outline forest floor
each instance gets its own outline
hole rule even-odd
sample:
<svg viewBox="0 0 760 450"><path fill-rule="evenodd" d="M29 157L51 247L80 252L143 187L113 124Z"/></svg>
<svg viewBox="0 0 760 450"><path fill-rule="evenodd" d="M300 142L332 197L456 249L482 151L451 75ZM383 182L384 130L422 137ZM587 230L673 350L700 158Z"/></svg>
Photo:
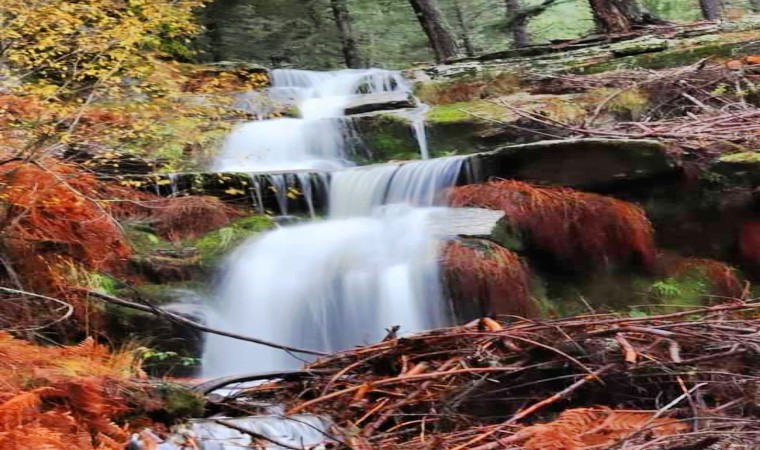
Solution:
<svg viewBox="0 0 760 450"><path fill-rule="evenodd" d="M0 371L5 386L0 397L0 449L123 449L130 439L141 440L146 450L158 449L156 435L192 448L194 436L172 434L165 426L223 411L245 416L253 401L283 405L292 413L326 415L333 425L326 439L334 448L476 449L757 449L760 315L749 286L724 265L712 279L716 286L729 280L733 298L716 300L712 292L700 292L700 301L713 305L667 314L616 314L593 310L570 318L489 317L466 325L382 342L323 358L304 369L221 400L212 392L243 379L196 385L161 375L199 362L186 345L145 348L149 333L154 342L193 340L177 331L203 329L201 324L163 309L152 287L202 278L224 252L246 237L273 226L271 219L207 195L162 197L121 176L124 172L175 172L185 159L203 160L232 124L252 117L235 105L235 94L267 85L261 69L239 66L207 67L151 59L152 76L139 85L120 84L106 95L52 98L45 85L0 90L1 165L3 298ZM480 120L539 136L656 139L667 144L674 158L706 167L737 164L741 187L753 196L755 179L746 173L760 162L760 59L753 55L713 55L694 52L696 60L670 68L628 67L596 74L567 71L515 81L513 73L432 83L420 89L440 121ZM742 256L760 263L760 238L750 233L743 238ZM605 259L620 249L595 249L576 253ZM732 37L747 41L750 31L737 31ZM597 241L578 239L577 243L593 246ZM259 444L264 437L248 432Z"/></svg>

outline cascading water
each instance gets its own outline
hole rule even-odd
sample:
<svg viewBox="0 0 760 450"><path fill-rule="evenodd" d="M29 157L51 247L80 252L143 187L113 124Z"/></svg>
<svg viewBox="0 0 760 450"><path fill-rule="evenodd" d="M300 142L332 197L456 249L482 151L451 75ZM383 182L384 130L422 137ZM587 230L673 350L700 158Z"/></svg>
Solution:
<svg viewBox="0 0 760 450"><path fill-rule="evenodd" d="M463 158L451 157L432 160L344 169L331 174L329 220L278 229L246 243L229 257L218 292L219 303L210 318L212 327L255 336L285 345L331 352L381 340L387 333L386 329L398 325L402 334L448 324L451 313L442 298L438 268L438 242L428 225L439 194L456 182L464 162ZM293 71L273 72L273 94L296 99L304 116L320 123L315 129L328 133L324 119L338 113L335 105L348 94L408 89L402 78L389 76L390 72L369 70L328 73ZM203 361L204 375L211 377L258 371L295 369L303 364L300 356L215 335L208 335ZM308 136L293 136L306 130L298 128L266 138L279 142L308 141ZM313 164L316 153L304 152L298 164ZM231 150L228 146L222 158L229 160Z"/></svg>
<svg viewBox="0 0 760 450"><path fill-rule="evenodd" d="M344 116L345 107L354 95L396 92L410 92L410 87L398 73L377 69L345 70L333 72L318 72L299 70L273 70L270 75L272 82L269 94L274 100L295 105L300 113L301 118L283 118L250 122L236 127L227 138L221 154L213 168L218 171L257 172L288 170L333 170L351 165L347 158L345 140L348 131Z"/></svg>

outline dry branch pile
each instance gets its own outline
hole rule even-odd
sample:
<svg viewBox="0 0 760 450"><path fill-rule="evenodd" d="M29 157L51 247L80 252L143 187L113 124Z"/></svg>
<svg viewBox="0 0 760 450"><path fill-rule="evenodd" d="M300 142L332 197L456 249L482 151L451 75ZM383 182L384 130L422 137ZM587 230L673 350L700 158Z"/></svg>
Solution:
<svg viewBox="0 0 760 450"><path fill-rule="evenodd" d="M589 118L582 124L565 122L515 107L504 102L496 102L525 119L547 129L561 130L566 134L579 137L640 138L657 139L673 143L686 150L711 150L715 152L753 150L760 142L760 66L758 57L749 57L742 61L738 60L721 63L704 61L687 67L657 71L645 70L631 70L589 75L570 75L560 76L538 84L533 90L538 93L573 92L585 92L602 89L610 90L609 95L596 105ZM620 97L632 92L642 93L650 100L637 121L601 121L600 118Z"/></svg>
<svg viewBox="0 0 760 450"><path fill-rule="evenodd" d="M739 444L755 442L760 430L760 357L760 303L738 303L643 318L608 315L586 316L550 321L514 320L510 323L484 319L467 326L438 330L405 338L393 338L316 361L298 377L249 388L223 401L239 413L249 405L264 402L282 403L290 413L321 413L334 419L336 436L344 440L338 447L356 449L440 449L455 450L524 449L532 450L625 449L646 450L756 448Z"/></svg>

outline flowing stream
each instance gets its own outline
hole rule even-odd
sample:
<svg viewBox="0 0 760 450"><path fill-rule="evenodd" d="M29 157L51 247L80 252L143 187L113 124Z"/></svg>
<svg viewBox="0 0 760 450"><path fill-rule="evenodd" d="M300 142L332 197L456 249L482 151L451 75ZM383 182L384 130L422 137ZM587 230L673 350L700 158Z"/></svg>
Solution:
<svg viewBox="0 0 760 450"><path fill-rule="evenodd" d="M398 73L377 69L345 70L331 72L319 72L299 70L273 70L270 75L272 82L269 94L273 101L294 105L299 114L300 118L282 118L254 121L237 126L228 136L220 156L214 164L214 169L220 171L255 172L266 172L309 169L328 170L340 169L352 165L346 153L346 138L350 131L349 124L344 118L345 107L355 96L365 94L378 94L395 92L410 93L410 87Z"/></svg>
<svg viewBox="0 0 760 450"><path fill-rule="evenodd" d="M444 209L437 206L442 190L455 184L465 160L457 157L358 167L346 160L343 109L349 96L409 89L407 83L395 73L373 69L364 71L315 72L301 71L273 71L272 97L293 99L301 112L301 119L278 119L244 124L233 131L216 165L218 169L260 173L267 170L330 168L329 218L273 230L246 242L227 259L218 287L214 309L207 319L212 327L257 337L282 344L328 352L380 341L394 325L401 334L447 325L452 317L441 291L438 255L439 241L431 230L431 218ZM205 378L300 368L306 357L215 335L207 335L203 360ZM288 429L288 421L279 421L265 422L281 436L300 435L298 430ZM421 148L426 151L424 123L421 116L414 122ZM261 200L254 183L253 197ZM230 432L215 428L214 434Z"/></svg>

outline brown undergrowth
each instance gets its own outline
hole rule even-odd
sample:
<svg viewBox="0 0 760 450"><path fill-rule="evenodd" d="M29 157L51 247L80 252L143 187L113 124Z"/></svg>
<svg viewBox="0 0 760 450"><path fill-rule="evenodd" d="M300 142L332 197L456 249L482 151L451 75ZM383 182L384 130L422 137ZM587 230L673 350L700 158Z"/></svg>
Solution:
<svg viewBox="0 0 760 450"><path fill-rule="evenodd" d="M525 317L537 317L538 309L530 294L530 276L528 267L515 253L489 241L469 239L465 241L452 241L447 243L443 253L442 259L445 283L452 298L458 300L453 302L454 306L471 305L473 311L456 311L460 319L468 319L484 315L515 315Z"/></svg>
<svg viewBox="0 0 760 450"><path fill-rule="evenodd" d="M144 211L157 234L163 238L175 241L186 239L195 239L213 230L219 229L229 225L232 220L243 216L242 212L226 204L218 198L209 196L186 196L154 200L144 205L148 206Z"/></svg>
<svg viewBox="0 0 760 450"><path fill-rule="evenodd" d="M99 271L118 273L123 269L131 250L121 228L110 212L108 204L100 201L99 196L107 194L97 179L73 166L62 164L50 158L40 162L10 161L0 166L0 199L2 203L0 218L0 243L2 247L3 285L55 297L72 304L75 321L65 324L73 329L88 322L87 308L77 290L84 274ZM37 326L53 319L50 305L33 307L28 301L3 301L2 313L3 321L13 325L15 329Z"/></svg>
<svg viewBox="0 0 760 450"><path fill-rule="evenodd" d="M518 181L508 180L454 188L451 192L450 203L457 207L479 207L502 210L531 247L551 254L557 261L570 267L592 270L603 269L614 265L637 264L648 270L652 270L655 258L655 248L653 238L653 229L643 210L635 205L612 198L558 187L541 187Z"/></svg>
<svg viewBox="0 0 760 450"><path fill-rule="evenodd" d="M130 409L128 398L139 397L140 388L129 379L138 371L129 352L113 353L89 339L77 346L67 347L46 347L34 345L14 338L4 333L0 333L0 377L3 381L3 388L0 394L0 448L7 450L49 449L54 450L123 450L129 437L126 429L113 422Z"/></svg>
<svg viewBox="0 0 760 450"><path fill-rule="evenodd" d="M336 429L330 436L342 436L346 447L359 450L394 449L417 450L583 450L599 449L662 450L697 448L707 439L719 449L755 447L731 446L746 439L754 443L758 427L756 415L757 388L754 382L760 366L756 353L756 330L760 322L760 303L734 303L644 317L608 314L571 317L558 320L483 319L472 324L386 340L322 358L284 380L258 385L220 403L240 415L252 405L271 403L284 405L290 414L309 413L330 416ZM214 388L242 380L228 379Z"/></svg>
<svg viewBox="0 0 760 450"><path fill-rule="evenodd" d="M688 276L692 274L705 279L710 285L711 294L724 299L741 298L745 297L745 283L734 268L722 262L714 260L708 259L682 258L673 266L668 271L668 275L672 277L677 277Z"/></svg>

